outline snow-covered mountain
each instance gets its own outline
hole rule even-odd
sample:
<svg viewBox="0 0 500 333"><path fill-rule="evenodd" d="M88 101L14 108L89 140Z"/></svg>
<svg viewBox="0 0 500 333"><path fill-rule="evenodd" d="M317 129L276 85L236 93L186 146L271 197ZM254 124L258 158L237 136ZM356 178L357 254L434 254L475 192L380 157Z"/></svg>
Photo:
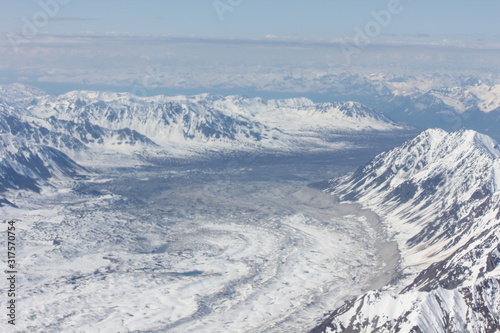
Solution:
<svg viewBox="0 0 500 333"><path fill-rule="evenodd" d="M395 121L402 122L425 129L438 127L446 130L453 131L463 128L479 131L500 140L500 81L498 76L490 71L484 73L476 72L423 72L415 70L385 70L381 72L347 72L336 70L317 69L294 75L278 73L262 75L258 78L267 82L255 82L254 90L274 91L285 95L294 92L320 100L326 100L331 98L361 102L368 107L376 109ZM255 80L255 73L247 77L243 74L237 77L245 83L239 89L249 89L248 83ZM238 87L238 82L231 82L231 87Z"/></svg>
<svg viewBox="0 0 500 333"><path fill-rule="evenodd" d="M440 100L445 104L453 108L458 112L464 112L470 110L478 110L486 113L500 110L500 84L494 81L486 82L480 79L469 78L456 78L444 77L437 75L429 76L417 76L394 78L387 80L386 85L393 95L400 96L414 96L427 94L431 94Z"/></svg>
<svg viewBox="0 0 500 333"><path fill-rule="evenodd" d="M499 140L500 136L498 129L500 125L500 82L497 76L452 75L439 73L406 74L375 73L364 75L334 75L330 76L332 95L346 96L351 100L360 101L369 106L380 110L392 119L420 127L424 129L437 127L452 131L458 130L462 128L471 129L487 134Z"/></svg>
<svg viewBox="0 0 500 333"><path fill-rule="evenodd" d="M338 82L332 85L332 95L348 96L350 100L360 101L369 106L380 110L392 119L420 127L424 129L437 127L454 132L462 128L471 129L487 134L500 141L500 138L500 82L497 75L451 74L445 73L404 74L376 73L364 75L337 75L331 78Z"/></svg>
<svg viewBox="0 0 500 333"><path fill-rule="evenodd" d="M17 137L10 134L0 134L0 194L2 195L11 190L25 190L39 193L44 186L48 186L70 182L75 179L79 179L86 174L88 174L88 170L80 166L59 150L43 145L34 144L21 137Z"/></svg>
<svg viewBox="0 0 500 333"><path fill-rule="evenodd" d="M0 133L5 134L10 134L14 136L25 138L31 142L48 146L70 152L74 152L77 153L88 150L87 146L73 136L66 133L60 133L54 132L45 127L39 125L32 121L22 120L24 113L22 109L17 109L1 101L0 102Z"/></svg>
<svg viewBox="0 0 500 333"><path fill-rule="evenodd" d="M25 110L17 107L10 106L0 100L0 133L13 135L24 138L33 143L49 146L57 149L67 154L74 159L81 159L86 160L95 158L95 153L91 148L109 146L118 149L125 147L124 152L136 150L145 147L156 147L156 144L144 136L128 128L117 130L106 129L88 122L78 122L63 120L52 117L42 119L29 116Z"/></svg>
<svg viewBox="0 0 500 333"><path fill-rule="evenodd" d="M15 101L21 99L30 97L47 95L47 93L40 89L30 86L18 83L12 83L14 84L4 85L0 86L0 100L11 101Z"/></svg>
<svg viewBox="0 0 500 333"><path fill-rule="evenodd" d="M352 174L330 181L328 190L342 201L355 201L371 209L384 218L387 228L398 242L402 256L400 280L380 291L369 292L337 309L315 332L396 332L498 332L500 328L500 232L500 151L498 143L489 137L470 130L463 130L451 133L436 129L426 131L399 147L378 156Z"/></svg>
<svg viewBox="0 0 500 333"><path fill-rule="evenodd" d="M257 142L272 146L294 140L288 133L300 130L312 130L325 129L334 131L389 130L403 128L384 116L357 103L332 103L316 104L305 98L267 101L259 98L250 99L238 96L203 95L170 97L160 96L141 98L125 93L102 93L82 91L77 91L54 97L42 97L31 99L26 107L32 114L44 118L52 115L62 120L85 121L115 130L129 128L145 135L157 143L164 144L172 141L219 142L238 142L242 143Z"/></svg>
<svg viewBox="0 0 500 333"><path fill-rule="evenodd" d="M84 91L75 91L56 96L20 92L20 86L5 86L0 89L9 92L14 89L17 94L5 93L1 109L11 120L17 118L16 125L3 131L12 132L12 127L25 127L20 133L40 143L38 132L57 133L61 136L70 137L86 146L99 147L135 151L150 149L173 151L201 151L209 149L268 149L289 151L314 147L331 148L332 144L323 138L336 133L355 133L361 131L385 131L404 130L408 128L392 121L383 115L359 103L351 102L323 103L317 104L306 98L275 100L204 94L192 96L158 96L141 98L127 93L119 93ZM75 143L66 151L60 142L57 147L69 153Z"/></svg>
<svg viewBox="0 0 500 333"><path fill-rule="evenodd" d="M279 130L270 128L260 123L254 122L243 115L230 116L211 106L214 97L206 95L189 97L182 96L171 98L160 96L148 98L141 98L125 93L102 93L79 91L57 96L32 100L27 108L33 115L41 118L54 117L60 120L94 124L108 129L117 130L127 129L136 131L146 136L157 144L167 146L173 142L180 143L184 142L215 143L229 142L240 143L260 141L272 142L277 141L279 136L285 142L284 136Z"/></svg>
<svg viewBox="0 0 500 333"><path fill-rule="evenodd" d="M402 122L425 129L437 127L452 131L462 128L472 129L489 135L500 141L500 81L497 75L491 72L430 72L389 70L382 72L368 72L364 71L353 73L330 69L313 70L294 75L278 72L256 74L253 67L248 73L240 73L229 78L224 75L220 77L226 83L218 82L213 76L206 73L208 81L202 87L218 87L221 91L240 92L251 91L262 92L261 96L272 96L277 93L281 96L309 96L316 100L346 100L360 102L369 107L377 110L395 121ZM16 99L44 95L40 90L16 84L0 88L0 98ZM173 74L171 78L175 81L190 82L192 78L180 78ZM165 87L178 86L173 82L165 82Z"/></svg>
<svg viewBox="0 0 500 333"><path fill-rule="evenodd" d="M314 103L306 98L298 98L279 100L246 99L234 97L229 97L224 101L228 106L228 108L238 108L244 112L250 112L261 122L281 128L285 131L295 133L302 131L325 131L348 132L378 130L381 131L387 130L402 129L403 127L393 122L384 115L366 107L362 103L352 102Z"/></svg>
<svg viewBox="0 0 500 333"><path fill-rule="evenodd" d="M435 89L428 91L405 96L385 97L380 99L376 104L385 106L385 113L393 119L405 122L422 128L437 127L447 130L457 130L461 128L473 129L488 134L496 139L500 139L500 133L498 129L500 125L500 109L496 102L478 98L472 95L468 89L472 89L475 87L456 87L449 89Z"/></svg>

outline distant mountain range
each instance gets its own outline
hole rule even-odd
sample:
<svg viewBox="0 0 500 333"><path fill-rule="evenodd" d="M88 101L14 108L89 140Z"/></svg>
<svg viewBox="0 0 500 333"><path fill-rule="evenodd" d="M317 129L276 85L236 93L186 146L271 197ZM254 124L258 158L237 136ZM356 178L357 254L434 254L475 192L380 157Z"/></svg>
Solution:
<svg viewBox="0 0 500 333"><path fill-rule="evenodd" d="M498 143L489 137L467 129L452 133L436 129L426 131L399 147L379 155L355 172L329 182L327 190L342 201L357 202L374 211L385 220L386 226L398 242L402 254L401 277L391 285L381 290L369 292L337 309L315 332L499 332L500 325L500 148Z"/></svg>
<svg viewBox="0 0 500 333"><path fill-rule="evenodd" d="M316 101L350 100L362 103L368 107L373 108L396 121L404 122L424 130L430 128L440 128L450 131L455 131L462 128L475 130L500 140L500 83L498 74L493 70L483 72L451 72L444 70L440 72L432 72L407 69L391 69L381 72L362 71L350 72L322 68L292 75L277 71L266 75L242 74L235 78L224 88L239 91L253 90L259 96L306 96Z"/></svg>
<svg viewBox="0 0 500 333"><path fill-rule="evenodd" d="M216 86L227 94L234 94L250 92L255 96L284 96L288 97L305 96L315 101L353 101L361 103L369 109L373 109L397 122L403 122L423 130L430 128L440 128L450 131L455 131L462 128L476 130L500 141L500 82L496 73L428 73L408 71L404 73L376 72L357 73L343 72L327 72L318 70L297 75L274 73L259 76L257 82L253 74L249 77L234 77L234 81L228 85ZM0 99L19 99L47 95L38 89L16 84L1 87ZM228 96L223 103L229 103L235 96ZM154 92L161 93L162 89L158 88ZM223 96L210 95L216 99ZM71 98L67 93L65 98ZM170 91L166 87L164 91ZM247 99L255 101L259 99Z"/></svg>
<svg viewBox="0 0 500 333"><path fill-rule="evenodd" d="M469 75L450 75L437 73L396 75L387 73L359 74L340 73L342 74L324 76L319 79L324 93L333 96L361 102L368 106L376 109L396 121L404 122L423 129L438 127L450 131L455 131L462 128L475 130L500 140L500 83L494 75L487 77L477 77Z"/></svg>

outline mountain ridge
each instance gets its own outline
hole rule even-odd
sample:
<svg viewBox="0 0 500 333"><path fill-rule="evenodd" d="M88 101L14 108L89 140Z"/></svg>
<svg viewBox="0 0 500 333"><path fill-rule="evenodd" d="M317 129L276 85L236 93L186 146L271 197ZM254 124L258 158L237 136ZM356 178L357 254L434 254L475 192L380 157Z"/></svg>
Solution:
<svg viewBox="0 0 500 333"><path fill-rule="evenodd" d="M14 136L10 134L0 134L0 193L5 194L11 190L18 191L28 191L40 193L44 187L50 187L55 185L55 183L70 183L75 179L82 179L91 172L89 170L79 165L65 154L54 148L43 145L34 144L23 138Z"/></svg>
<svg viewBox="0 0 500 333"><path fill-rule="evenodd" d="M190 96L164 96L140 97L127 93L88 91L73 91L60 95L46 95L26 94L8 99L9 107L14 108L22 120L64 134L73 134L74 138L82 142L89 141L100 143L117 141L110 138L123 136L122 142L133 150L133 146L140 143L146 150L158 145L159 150L172 148L177 151L185 145L185 150L228 149L235 150L239 149L254 150L266 149L288 151L296 149L331 149L333 144L324 138L336 133L350 133L380 131L406 131L408 127L394 122L383 115L359 103L351 102L315 103L306 98L297 98L278 100L267 100L233 95L229 96L202 94ZM0 91L10 89L0 86Z"/></svg>
<svg viewBox="0 0 500 333"><path fill-rule="evenodd" d="M463 130L451 133L437 129L430 129L399 147L379 155L353 173L330 181L327 191L339 197L341 201L357 202L374 211L381 217L400 247L402 258L400 265L401 278L379 291L372 291L358 297L337 310L313 332L395 332L426 332L432 330L439 332L457 331L462 332L496 332L500 327L500 297L498 292L500 279L500 241L498 233L500 226L500 194L497 175L500 153L497 143L489 137L470 130Z"/></svg>

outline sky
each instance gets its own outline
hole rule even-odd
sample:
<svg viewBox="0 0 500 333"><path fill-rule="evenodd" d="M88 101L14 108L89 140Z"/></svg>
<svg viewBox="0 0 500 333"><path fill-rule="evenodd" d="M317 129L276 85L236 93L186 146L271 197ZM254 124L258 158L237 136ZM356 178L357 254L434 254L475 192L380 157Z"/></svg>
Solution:
<svg viewBox="0 0 500 333"><path fill-rule="evenodd" d="M4 0L0 14L0 30L4 33L20 31L23 25L23 16L32 21L34 15L45 8L53 8L50 22L39 30L50 33L79 33L83 32L106 33L123 33L134 34L237 38L260 38L270 35L285 37L323 39L335 39L349 37L356 25L361 27L372 19L371 13L387 9L391 0L350 0L318 0L314 1L296 0L143 0L64 0L8 1ZM402 11L392 16L390 24L384 29L384 38L390 37L400 39L425 38L433 41L450 40L498 42L499 34L498 14L500 13L500 2L495 0L442 0L438 1L420 0L397 0Z"/></svg>
<svg viewBox="0 0 500 333"><path fill-rule="evenodd" d="M159 86L174 88L218 88L232 86L264 88L280 77L306 79L307 75L359 68L398 68L419 67L426 70L459 68L497 71L500 46L500 1L494 0L350 0L318 0L314 1L284 0L90 0L58 0L14 1L0 0L3 9L0 13L0 83L18 81L74 85Z"/></svg>

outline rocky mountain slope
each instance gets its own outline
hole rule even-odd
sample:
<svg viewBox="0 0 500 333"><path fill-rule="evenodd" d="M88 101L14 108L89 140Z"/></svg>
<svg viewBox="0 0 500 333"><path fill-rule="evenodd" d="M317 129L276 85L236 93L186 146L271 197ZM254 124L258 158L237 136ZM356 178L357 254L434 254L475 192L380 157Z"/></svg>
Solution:
<svg viewBox="0 0 500 333"><path fill-rule="evenodd" d="M386 226L398 242L402 255L401 278L382 290L369 292L338 309L314 332L497 332L500 328L500 296L499 292L500 274L500 152L498 143L486 136L470 130L448 133L442 130L430 129L399 147L378 156L352 174L330 181L328 190L341 200L358 202L374 211L385 219Z"/></svg>
<svg viewBox="0 0 500 333"><path fill-rule="evenodd" d="M88 170L79 165L59 150L43 145L34 144L21 137L16 137L10 134L0 134L0 196L9 191L21 191L25 190L38 193L46 186L52 186L56 184L67 183L82 177L86 174L88 174ZM2 199L0 204L9 202Z"/></svg>

